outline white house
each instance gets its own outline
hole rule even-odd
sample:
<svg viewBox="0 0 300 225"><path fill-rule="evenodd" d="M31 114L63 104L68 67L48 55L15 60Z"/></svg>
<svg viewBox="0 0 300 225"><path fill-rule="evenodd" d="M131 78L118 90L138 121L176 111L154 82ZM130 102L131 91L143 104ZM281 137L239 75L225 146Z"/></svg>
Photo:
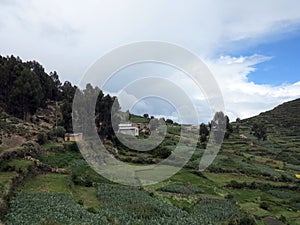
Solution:
<svg viewBox="0 0 300 225"><path fill-rule="evenodd" d="M139 128L135 126L134 126L131 124L119 124L119 128L118 132L121 133L130 135L134 136L138 136L139 134Z"/></svg>

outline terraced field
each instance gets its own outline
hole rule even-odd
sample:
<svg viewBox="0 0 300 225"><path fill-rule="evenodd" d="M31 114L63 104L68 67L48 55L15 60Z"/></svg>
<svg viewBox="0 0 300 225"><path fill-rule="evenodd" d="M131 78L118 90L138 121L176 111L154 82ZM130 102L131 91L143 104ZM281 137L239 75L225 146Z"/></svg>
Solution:
<svg viewBox="0 0 300 225"><path fill-rule="evenodd" d="M296 176L300 171L300 147L299 118L291 115L299 112L299 100L288 104L284 104L274 110L246 120L242 120L237 130L237 123L232 123L234 132L224 142L221 150L214 162L205 172L198 172L199 160L203 153L205 145L199 144L189 163L175 175L164 181L154 185L137 188L122 186L111 182L98 174L87 164L74 144L65 144L52 142L39 147L30 146L21 154L13 154L5 159L1 157L0 188L1 193L0 206L1 220L6 224L140 224L195 224L199 225L218 224L257 224L261 225L282 224L288 224L295 225L300 224L300 180ZM141 165L156 162L162 160L161 155L156 152L141 153L122 148L115 157L128 163ZM172 150L178 141L179 126L170 126L165 140L159 147L159 151L166 149ZM266 123L268 137L266 141L258 141L253 135L251 129L253 123L258 121ZM30 155L41 162L41 166L23 157ZM49 168L62 168L66 170L49 171ZM110 148L113 143L107 143Z"/></svg>

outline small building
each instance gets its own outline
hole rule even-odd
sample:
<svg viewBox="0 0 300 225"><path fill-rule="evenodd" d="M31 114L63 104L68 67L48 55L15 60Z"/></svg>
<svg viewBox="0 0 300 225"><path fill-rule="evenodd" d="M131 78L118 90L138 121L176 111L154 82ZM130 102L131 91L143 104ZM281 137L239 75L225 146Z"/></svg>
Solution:
<svg viewBox="0 0 300 225"><path fill-rule="evenodd" d="M64 136L64 141L69 142L82 141L83 139L83 134L81 133L66 133Z"/></svg>
<svg viewBox="0 0 300 225"><path fill-rule="evenodd" d="M119 128L118 132L124 134L135 136L139 136L139 128L137 126L133 126L133 124L119 124Z"/></svg>
<svg viewBox="0 0 300 225"><path fill-rule="evenodd" d="M242 134L241 134L238 136L242 139L248 139L248 137L246 135Z"/></svg>

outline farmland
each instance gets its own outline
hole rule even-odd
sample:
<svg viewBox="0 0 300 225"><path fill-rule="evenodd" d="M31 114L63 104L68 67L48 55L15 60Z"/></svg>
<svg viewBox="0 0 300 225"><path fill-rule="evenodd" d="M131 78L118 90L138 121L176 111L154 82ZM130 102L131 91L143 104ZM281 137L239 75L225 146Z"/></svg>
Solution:
<svg viewBox="0 0 300 225"><path fill-rule="evenodd" d="M204 224L249 224L268 225L273 223L282 224L299 224L300 218L299 179L294 175L300 173L299 162L300 149L297 127L292 128L296 131L291 135L288 128L284 126L286 118L281 118L283 126L277 124L277 120L265 113L259 116L242 121L237 132L237 123L232 123L233 131L229 138L225 139L220 152L212 164L203 172L198 171L199 160L205 149L205 144L199 143L193 155L187 165L171 177L159 183L142 187L131 187L119 185L108 180L95 172L83 158L75 143L51 142L42 145L32 144L24 145L22 151L18 153L6 153L6 148L1 151L6 158L1 158L0 187L1 194L0 207L1 219L4 224L12 225L17 224L53 224L164 224ZM116 158L132 165L139 165L152 164L160 161L172 152L177 143L180 132L180 125L169 125L165 140L155 150L147 152L140 152L128 149L117 142L119 152L113 152ZM268 139L264 141L259 141L252 135L251 126L254 121L268 119ZM106 146L110 149L115 148L112 142L106 141ZM26 159L29 155L40 163ZM188 145L190 140L186 138L184 142ZM273 116L282 114L272 112ZM241 139L240 134L245 135Z"/></svg>

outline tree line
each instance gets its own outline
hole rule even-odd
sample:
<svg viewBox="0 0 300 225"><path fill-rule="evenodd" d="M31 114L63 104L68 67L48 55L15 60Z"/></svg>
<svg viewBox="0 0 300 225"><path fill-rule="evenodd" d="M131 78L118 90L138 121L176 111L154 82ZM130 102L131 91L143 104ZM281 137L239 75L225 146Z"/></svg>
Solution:
<svg viewBox="0 0 300 225"><path fill-rule="evenodd" d="M83 108L87 102L86 99L97 93L97 102L95 110L92 114L95 115L95 121L99 134L103 136L111 136L113 133L111 122L111 109L115 101L115 105L119 111L119 106L116 97L112 97L109 95L105 95L98 87L94 87L90 84L87 84L85 90L79 90L77 86L73 85L70 81L61 82L56 71L50 72L48 75L42 65L35 61L31 61L23 62L19 57L11 56L4 57L0 55L0 108L10 114L24 120L29 120L31 116L35 114L38 108L42 108L46 107L48 101L55 101L60 102L60 109L63 116L63 120L58 122L58 126L63 126L67 132L72 132L72 103L76 90L86 100L82 103Z"/></svg>

